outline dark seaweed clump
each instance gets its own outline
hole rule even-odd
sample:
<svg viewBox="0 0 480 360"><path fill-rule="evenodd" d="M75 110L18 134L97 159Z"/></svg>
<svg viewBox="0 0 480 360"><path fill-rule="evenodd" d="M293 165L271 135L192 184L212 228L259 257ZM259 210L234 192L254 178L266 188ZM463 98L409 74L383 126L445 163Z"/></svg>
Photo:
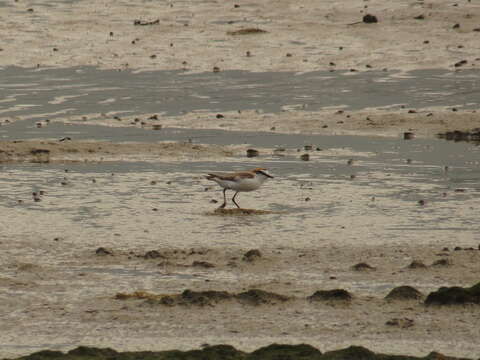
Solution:
<svg viewBox="0 0 480 360"><path fill-rule="evenodd" d="M437 134L437 137L443 139L456 142L460 142L462 141L469 142L473 142L478 145L479 143L480 145L480 128L477 128L470 131L462 131L458 130L452 131L448 131L444 133L441 133Z"/></svg>
<svg viewBox="0 0 480 360"><path fill-rule="evenodd" d="M182 351L175 350L154 352L149 351L131 352L120 352L107 348L102 349L98 348L81 346L66 353L55 351L44 350L18 359L27 360L124 360L142 360L146 359L153 360L256 360L353 360L421 360L460 360L462 359L447 356L434 352L424 357L378 354L360 346L351 346L344 349L327 352L322 354L319 350L307 344L292 345L272 344L249 353L242 352L229 345L222 345L208 346L200 350Z"/></svg>
<svg viewBox="0 0 480 360"><path fill-rule="evenodd" d="M349 301L352 299L352 295L347 291L343 289L334 289L330 290L321 290L317 291L306 299L313 301Z"/></svg>
<svg viewBox="0 0 480 360"><path fill-rule="evenodd" d="M231 300L235 300L243 304L257 306L266 304L273 305L288 301L290 297L258 289L252 289L241 293L233 294L226 291L206 290L208 291L194 291L187 289L180 294L168 295L158 295L139 291L132 293L119 293L114 297L118 300L137 299L144 300L153 305L157 304L169 306L213 306L219 303Z"/></svg>
<svg viewBox="0 0 480 360"><path fill-rule="evenodd" d="M427 297L425 301L425 305L445 305L468 304L480 304L480 282L475 285L471 287L465 288L456 286L452 287L442 287L435 291L430 293Z"/></svg>
<svg viewBox="0 0 480 360"><path fill-rule="evenodd" d="M410 286L400 286L391 290L389 294L385 297L385 299L390 300L413 300L422 298L422 293L416 289Z"/></svg>

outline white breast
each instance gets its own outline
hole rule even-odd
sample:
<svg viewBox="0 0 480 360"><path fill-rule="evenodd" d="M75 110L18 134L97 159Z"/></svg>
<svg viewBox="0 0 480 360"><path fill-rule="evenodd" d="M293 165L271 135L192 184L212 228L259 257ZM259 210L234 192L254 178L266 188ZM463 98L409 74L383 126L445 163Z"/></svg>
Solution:
<svg viewBox="0 0 480 360"><path fill-rule="evenodd" d="M238 179L238 181L233 181L218 179L219 178L212 179L215 181L221 186L225 188L237 191L244 192L252 191L258 189L261 185L263 183L264 179L257 177L253 178L246 178Z"/></svg>

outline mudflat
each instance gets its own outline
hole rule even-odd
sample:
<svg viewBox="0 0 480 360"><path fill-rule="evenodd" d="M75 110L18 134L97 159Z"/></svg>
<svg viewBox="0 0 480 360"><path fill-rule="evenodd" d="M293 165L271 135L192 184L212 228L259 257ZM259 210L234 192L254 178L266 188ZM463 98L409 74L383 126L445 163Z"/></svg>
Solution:
<svg viewBox="0 0 480 360"><path fill-rule="evenodd" d="M479 357L478 293L480 254L476 210L479 206L478 181L478 44L480 6L474 1L396 2L278 1L225 3L218 1L80 1L0 2L2 41L0 45L0 74L8 75L0 86L0 149L1 183L0 279L2 318L0 357L13 358L44 350L68 351L82 345L128 351L192 350L225 343L247 353L272 344L308 344L324 352L356 345L379 353L424 356L434 351L453 357ZM226 210L216 209L222 200L221 189L204 178L209 171L233 171L265 166L275 177L256 191L237 195L242 211L228 205ZM377 103L373 99L405 79L396 99L394 91ZM246 157L248 149L257 150L258 156ZM300 81L287 81L298 74Z"/></svg>

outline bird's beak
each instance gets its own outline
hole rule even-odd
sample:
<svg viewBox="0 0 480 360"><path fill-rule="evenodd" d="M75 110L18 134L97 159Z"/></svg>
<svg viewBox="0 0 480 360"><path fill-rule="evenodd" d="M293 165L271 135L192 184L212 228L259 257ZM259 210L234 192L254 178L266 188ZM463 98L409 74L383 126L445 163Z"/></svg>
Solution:
<svg viewBox="0 0 480 360"><path fill-rule="evenodd" d="M267 173L265 173L266 176L273 179L274 177Z"/></svg>

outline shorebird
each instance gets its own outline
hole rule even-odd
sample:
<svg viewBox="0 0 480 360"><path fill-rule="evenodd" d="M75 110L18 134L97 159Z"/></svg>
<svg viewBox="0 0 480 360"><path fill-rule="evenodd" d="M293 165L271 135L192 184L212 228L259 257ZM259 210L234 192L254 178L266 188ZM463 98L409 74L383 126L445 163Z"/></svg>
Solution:
<svg viewBox="0 0 480 360"><path fill-rule="evenodd" d="M231 190L235 191L232 201L239 209L240 207L235 200L236 197L239 192L249 192L258 189L264 182L268 178L272 178L274 177L267 173L265 168L255 168L254 170L225 174L211 173L210 172L206 178L219 184L223 189L224 202L219 208L225 208L226 204L226 190Z"/></svg>

